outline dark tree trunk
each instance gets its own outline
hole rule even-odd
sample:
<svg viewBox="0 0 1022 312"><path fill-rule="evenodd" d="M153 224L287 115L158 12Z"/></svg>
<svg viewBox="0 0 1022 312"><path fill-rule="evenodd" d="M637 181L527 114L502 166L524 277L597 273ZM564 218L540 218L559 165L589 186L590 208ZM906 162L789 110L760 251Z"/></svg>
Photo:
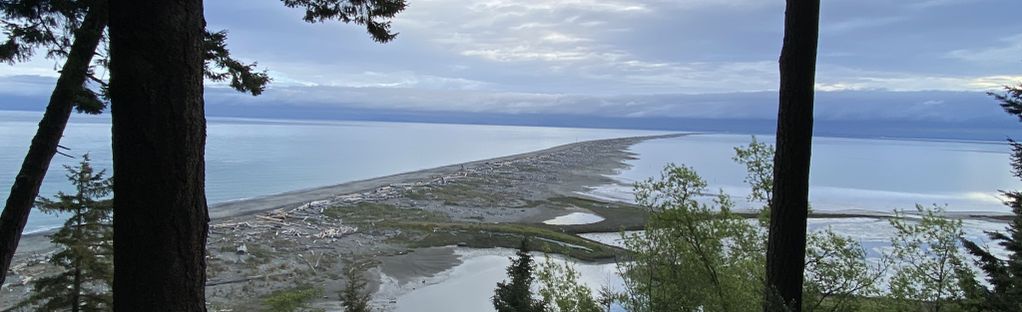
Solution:
<svg viewBox="0 0 1022 312"><path fill-rule="evenodd" d="M765 311L787 310L800 312L804 276L806 236L813 113L815 74L817 52L820 0L788 0L785 16L785 30L780 62L780 88L776 151L774 162L774 180L766 268Z"/></svg>
<svg viewBox="0 0 1022 312"><path fill-rule="evenodd" d="M85 82L88 69L102 36L102 30L106 27L107 17L107 1L97 0L87 14L81 26L75 33L75 38L39 126L13 185L0 219L0 286L4 281L8 270L47 170L57 150L60 139L71 114L75 97Z"/></svg>
<svg viewBox="0 0 1022 312"><path fill-rule="evenodd" d="M203 44L204 26L202 0L112 0L110 8L110 79L114 174L114 281L113 285L114 309L118 311L205 311L205 247L208 224L208 215L204 190L204 161L205 123L203 101Z"/></svg>

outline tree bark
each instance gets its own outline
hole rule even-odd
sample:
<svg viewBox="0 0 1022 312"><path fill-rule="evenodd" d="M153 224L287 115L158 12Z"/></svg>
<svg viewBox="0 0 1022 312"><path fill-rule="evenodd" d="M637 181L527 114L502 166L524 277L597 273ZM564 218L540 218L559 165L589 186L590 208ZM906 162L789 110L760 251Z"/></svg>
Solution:
<svg viewBox="0 0 1022 312"><path fill-rule="evenodd" d="M203 95L203 44L204 26L202 0L112 0L110 8L110 79L114 174L114 281L113 285L114 311L205 311L205 246L208 227L208 214L204 189L204 161L205 127Z"/></svg>
<svg viewBox="0 0 1022 312"><path fill-rule="evenodd" d="M4 282L12 260L49 165L57 150L59 142L72 111L75 97L84 85L89 66L102 37L102 32L107 23L107 0L97 0L93 4L75 35L73 43L51 96L42 119L8 197L3 211L0 215L0 268L0 286Z"/></svg>
<svg viewBox="0 0 1022 312"><path fill-rule="evenodd" d="M783 46L779 62L780 72L779 104L773 192L766 267L765 311L801 311L805 262L806 228L808 209L809 181L813 119L814 86L818 39L820 0L788 0L785 16L785 28Z"/></svg>

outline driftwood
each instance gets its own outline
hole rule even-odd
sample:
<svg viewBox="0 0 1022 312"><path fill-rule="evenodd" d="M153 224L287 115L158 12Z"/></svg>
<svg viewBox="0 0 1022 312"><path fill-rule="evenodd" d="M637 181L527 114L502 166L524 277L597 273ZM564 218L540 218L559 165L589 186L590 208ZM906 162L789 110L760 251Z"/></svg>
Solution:
<svg viewBox="0 0 1022 312"><path fill-rule="evenodd" d="M276 276L290 274L287 272L283 272L281 273L256 275L234 279L225 280L217 281L211 281L206 283L205 286L213 286L229 284L245 282L256 279L264 278L268 278Z"/></svg>
<svg viewBox="0 0 1022 312"><path fill-rule="evenodd" d="M289 225L282 219L279 219L271 217L259 215L254 216L259 219L281 225L285 226Z"/></svg>
<svg viewBox="0 0 1022 312"><path fill-rule="evenodd" d="M298 257L302 259L310 268L315 274L317 271L316 266L317 268L318 264L319 261L317 259L317 265L313 265L313 263L308 260L304 255L300 254L298 254ZM314 251L313 253L312 251L312 255L315 255Z"/></svg>

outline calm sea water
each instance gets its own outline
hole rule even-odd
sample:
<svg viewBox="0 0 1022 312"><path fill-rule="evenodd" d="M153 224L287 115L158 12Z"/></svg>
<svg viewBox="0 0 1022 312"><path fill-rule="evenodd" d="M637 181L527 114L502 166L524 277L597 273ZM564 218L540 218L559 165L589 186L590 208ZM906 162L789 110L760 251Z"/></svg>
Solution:
<svg viewBox="0 0 1022 312"><path fill-rule="evenodd" d="M207 151L207 195L210 202L215 203L345 182L449 164L526 152L582 140L661 133L647 131L501 126L366 122L325 122L210 118ZM818 138L814 141L811 194L813 207L818 210L863 210L888 212L894 209L910 209L916 204L946 204L951 211L1008 212L1000 203L997 190L1022 188L1022 184L1009 174L1008 146L1002 142ZM657 175L667 162L692 166L706 178L713 189L722 189L738 198L749 193L743 182L744 168L730 160L734 147L748 143L750 135L703 134L644 142L631 147L639 158L628 162L632 166L615 176L621 183L596 187L591 194L622 200L632 200L630 183ZM0 112L0 195L5 198L41 115L37 112ZM72 156L90 152L97 168L110 168L109 118L75 115L61 143ZM73 164L78 160L57 156L40 193L44 195L71 190L63 175L62 165ZM28 231L34 231L58 225L61 218L37 213L33 215ZM773 142L773 137L763 136L760 141Z"/></svg>
<svg viewBox="0 0 1022 312"><path fill-rule="evenodd" d="M1009 213L1009 209L1002 205L998 190L1022 189L1022 183L1010 175L1009 156L1010 148L1005 142L863 139L817 137L814 141L811 172L811 202L813 209L820 211L856 211L889 212L895 209L913 209L915 204L930 205L946 205L949 211ZM590 194L622 201L633 201L632 183L658 175L667 163L688 165L696 170L708 183L713 191L720 190L737 197L748 196L749 188L744 184L745 167L731 160L734 154L734 147L748 144L752 140L750 135L702 134L667 139L651 140L632 146L631 151L639 155L638 159L628 161L631 167L614 176L620 183L596 187ZM759 136L758 141L773 144L774 136Z"/></svg>
<svg viewBox="0 0 1022 312"><path fill-rule="evenodd" d="M1019 182L1010 175L1008 163L1008 146L1001 142L974 142L906 140L817 138L814 143L811 183L812 204L815 210L889 212L894 209L912 209L915 204L946 204L949 211L1007 213L997 197L997 190L1022 188ZM619 183L597 187L587 194L622 201L634 201L631 184L658 174L667 163L683 164L693 167L707 180L713 190L722 189L736 198L735 202L740 204L749 191L744 185L745 169L731 160L735 146L747 145L752 138L747 135L706 134L647 141L630 148L639 158L627 162L632 166L613 176ZM505 270L513 251L504 249L458 249L462 263L432 279L424 287L416 288L396 298L396 311L494 311L489 299L497 282L506 279ZM871 259L877 259L886 248L895 232L887 220L873 218L809 219L809 231L832 230L839 234L852 237L860 242ZM581 281L593 290L605 286L617 291L624 290L616 264L575 263ZM982 245L988 244L984 231L1004 231L1005 223L965 219L963 226L965 237ZM621 247L621 233L588 233L585 237ZM762 136L761 141L772 142L774 137ZM1004 254L1002 249L987 245L997 253ZM620 306L612 311L625 311ZM377 295L390 299L382 292ZM589 220L575 220L583 224Z"/></svg>
<svg viewBox="0 0 1022 312"><path fill-rule="evenodd" d="M345 182L443 165L531 151L582 140L656 134L661 132L616 130L369 122L323 122L210 118L208 130L207 159L207 197L214 203ZM856 210L888 212L894 209L910 209L916 204L946 204L950 211L1007 213L997 196L997 190L1022 188L1009 172L1007 144L999 142L818 138L814 141L811 196L814 209L839 211ZM651 140L632 147L638 158L627 162L632 166L614 176L620 183L595 187L590 194L625 201L632 201L631 183L656 175L669 162L692 166L716 189L722 189L739 198L749 193L743 182L744 168L730 160L734 147L748 143L750 135L703 134L669 139ZM477 311L491 309L487 299L495 282L501 280L510 250L462 251L465 263L445 272L438 282L398 297L398 311L435 307ZM5 198L34 132L41 112L0 112L0 196ZM107 117L74 116L62 142L72 156L90 152L98 168L110 168L110 126ZM817 230L827 227L859 239L875 255L892 233L885 221L867 218L811 220L810 229ZM76 158L56 157L41 191L45 195L71 190L60 166L77 163ZM585 282L591 285L619 285L614 265L578 265ZM26 231L37 231L59 225L61 217L34 213ZM1002 230L1004 224L970 220L965 225L968 238L980 238L983 230ZM475 301L463 300L466 289L479 292ZM453 307L449 303L463 301L465 306ZM774 137L764 136L759 139L771 143ZM618 234L604 234L609 242Z"/></svg>
<svg viewBox="0 0 1022 312"><path fill-rule="evenodd" d="M370 122L323 122L210 118L208 125L207 160L207 198L210 203L215 203L351 181L469 161L484 159L537 150L578 141L627 136L660 134L664 132L592 129ZM41 117L41 112L0 112L0 197L6 198ZM61 145L70 149L66 153L73 155L90 154L97 168L111 168L110 126L108 117L75 115L67 128ZM62 166L76 164L78 160L57 155L41 188L41 195L50 196L58 191L72 192L64 176ZM34 232L57 226L63 221L60 216L33 213L25 232Z"/></svg>

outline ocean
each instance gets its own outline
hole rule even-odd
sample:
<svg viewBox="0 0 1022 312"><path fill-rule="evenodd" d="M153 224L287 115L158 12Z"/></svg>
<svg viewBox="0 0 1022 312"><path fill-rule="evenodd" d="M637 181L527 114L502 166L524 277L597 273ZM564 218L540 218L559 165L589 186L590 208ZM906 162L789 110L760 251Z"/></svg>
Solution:
<svg viewBox="0 0 1022 312"><path fill-rule="evenodd" d="M1011 175L1009 161L1010 146L1006 142L922 139L885 139L816 137L813 143L810 185L810 199L813 210L824 212L864 212L889 213L896 209L912 210L916 204L943 206L949 211L994 214L1008 214L1011 210L1002 205L999 190L1022 189L1022 182ZM622 201L633 201L632 183L659 176L666 163L691 166L708 182L710 191L722 191L735 197L737 205L751 191L743 181L746 175L744 166L733 161L734 147L747 145L752 140L752 135L722 134L696 134L682 137L646 141L633 146L630 150L638 155L637 159L626 161L631 167L613 176L619 183L595 187L588 195ZM771 144L776 140L773 136L757 136L757 140Z"/></svg>
<svg viewBox="0 0 1022 312"><path fill-rule="evenodd" d="M208 125L207 160L207 198L210 204L352 181L457 163L532 151L583 140L667 133L661 131L349 121L312 121L218 118L210 118ZM889 212L894 209L911 209L916 203L945 205L949 211L1008 213L1000 201L998 190L1022 189L1022 184L1009 174L1009 147L1005 142L921 139L843 138L818 137L814 140L811 197L813 209L820 211L862 211ZM731 160L734 147L749 143L750 135L709 133L646 141L630 148L638 157L627 162L631 167L613 176L619 183L593 187L589 195L624 201L631 201L631 183L655 176L668 162L692 166L708 181L712 190L721 189L737 198L749 193L743 182L744 169ZM0 196L6 197L36 128L41 112L0 111ZM109 117L74 115L61 142L69 155L91 154L95 167L111 168ZM58 155L54 160L41 191L41 196L51 196L58 191L70 192L62 166L75 164L78 160ZM34 212L25 231L33 232L59 226L61 217ZM773 142L772 136L759 136L760 141Z"/></svg>
<svg viewBox="0 0 1022 312"><path fill-rule="evenodd" d="M207 160L207 198L211 204L352 181L416 170L537 150L584 140L668 133L659 131L350 121L309 121L225 118L210 118L208 125ZM1002 205L997 190L1021 189L1022 184L1010 175L1008 144L997 141L818 137L814 139L811 200L814 211L888 213L895 209L911 209L916 204L941 205L954 212L1005 214L1009 210ZM740 205L749 191L742 181L745 175L744 168L731 160L735 147L749 143L750 134L695 133L682 137L644 141L630 148L637 158L626 161L629 167L610 176L618 182L594 187L585 195L632 202L632 183L657 175L667 163L692 166L708 181L711 190L728 192ZM493 284L502 279L510 249L477 250L457 249L463 263L439 275L425 286L399 296L397 311L443 308L453 311L490 310L487 298ZM0 111L0 196L6 197L42 113ZM61 143L70 155L91 154L95 167L110 169L110 128L108 116L74 116ZM810 230L830 229L858 238L874 258L892 234L885 220L872 218L810 219ZM587 285L621 285L614 264L577 264ZM47 197L59 191L72 191L64 176L62 166L74 164L79 160L57 155L40 193ZM968 219L965 223L966 237L981 240L983 231L1003 229L1004 223ZM62 217L34 212L25 232L36 232L59 226ZM595 233L586 237L613 243L618 233ZM477 300L463 301L465 288L479 293ZM772 144L772 136L759 136L760 140ZM463 302L463 306L451 307L449 302Z"/></svg>
<svg viewBox="0 0 1022 312"><path fill-rule="evenodd" d="M533 151L580 141L616 137L661 134L666 132L651 131L505 126L346 121L312 121L218 118L209 118L207 127L206 184L207 200L211 204L347 182L458 163ZM41 112L0 111L0 197L6 199L41 117ZM73 157L89 153L96 168L111 169L110 126L109 116L74 115L60 144L70 150L62 150ZM51 196L59 191L72 192L72 187L65 179L63 165L76 165L79 160L56 155L40 191L40 196ZM57 227L63 222L62 216L45 214L34 211L24 232L31 233Z"/></svg>

